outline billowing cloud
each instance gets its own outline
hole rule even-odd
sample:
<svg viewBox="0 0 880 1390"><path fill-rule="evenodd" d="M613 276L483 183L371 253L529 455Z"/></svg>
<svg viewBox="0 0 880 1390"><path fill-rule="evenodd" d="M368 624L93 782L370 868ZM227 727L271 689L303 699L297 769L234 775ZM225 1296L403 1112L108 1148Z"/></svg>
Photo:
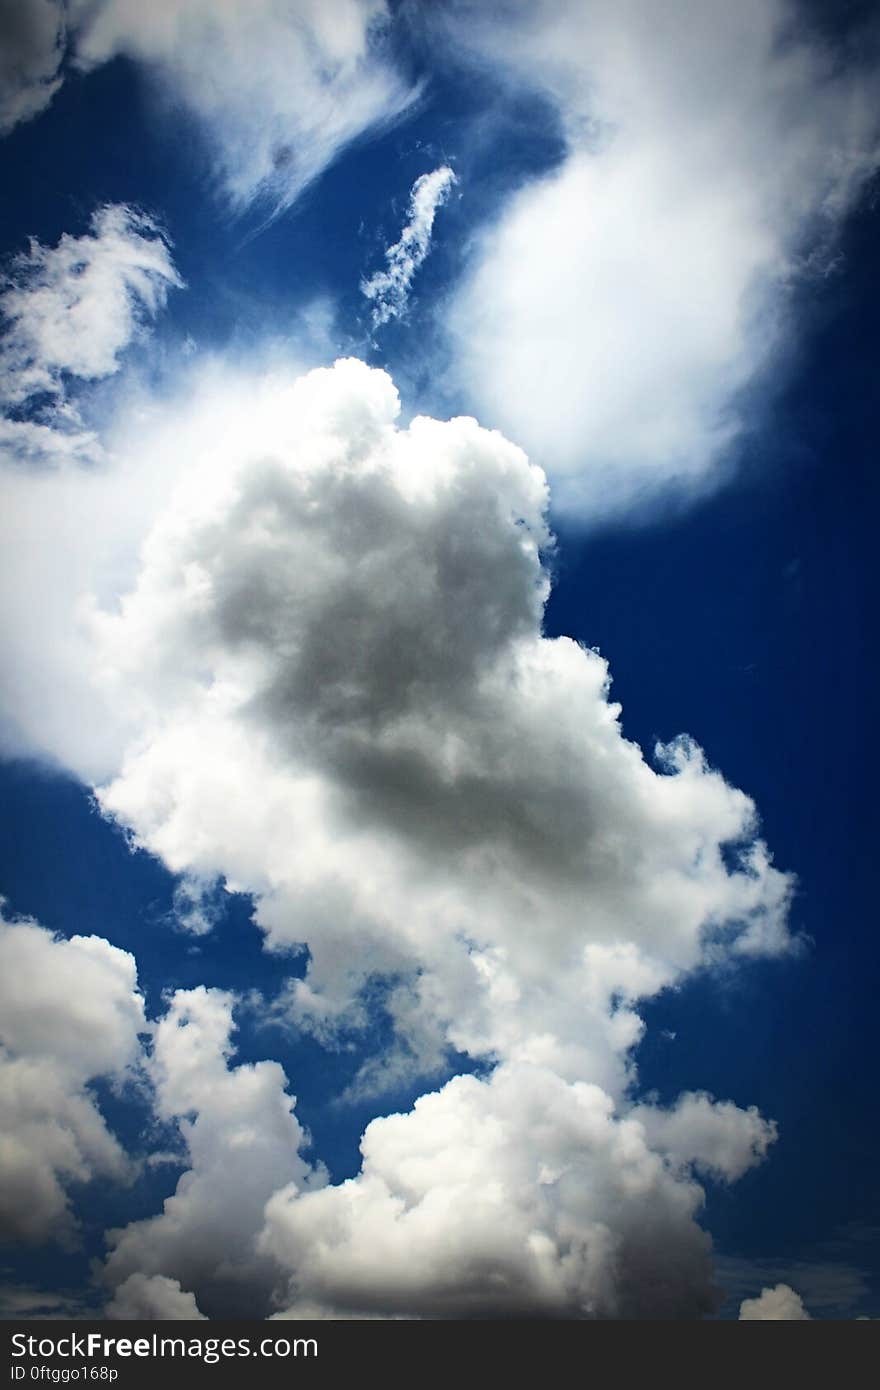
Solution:
<svg viewBox="0 0 880 1390"><path fill-rule="evenodd" d="M398 401L389 377L352 360L310 374L247 412L248 434L203 438L203 455L148 539L139 582L117 613L94 613L99 665L112 699L140 731L117 777L100 791L102 804L174 870L208 880L221 876L260 895L258 918L275 948L308 943L311 966L293 1001L297 1017L321 1033L355 1017L358 993L371 974L397 979L392 1008L440 1024L448 1041L470 1054L551 1063L572 1079L585 1074L609 1084L640 1026L627 1004L659 989L715 952L784 951L789 880L775 869L755 833L755 807L721 778L685 738L660 751L656 770L622 735L604 660L567 639L546 640L539 629L547 588L544 478L517 448L466 419L395 426Z"/></svg>
<svg viewBox="0 0 880 1390"><path fill-rule="evenodd" d="M653 1306L664 1317L714 1306L696 1173L732 1180L763 1155L775 1132L756 1112L690 1095L668 1110L633 1102L632 1050L644 1030L637 1003L715 959L787 951L790 878L772 865L749 797L728 785L684 736L657 750L653 763L623 737L604 659L574 642L541 635L548 585L545 477L516 446L468 418L397 425L399 401L389 376L350 359L293 380L220 375L154 413L128 411L112 441L114 468L42 475L33 527L94 495L97 534L116 515L112 489L149 475L151 526L122 599L79 596L79 640L97 704L116 733L107 754L114 770L98 792L104 809L186 881L189 907L218 878L256 895L256 917L271 950L308 949L308 970L273 1006L329 1047L367 1040L377 997L392 1020L396 1042L350 1078L361 1094L425 1073L446 1079L451 1048L467 1053L485 1074L456 1079L367 1131L360 1176L336 1187L304 1156L305 1138L277 1063L233 1064L232 997L210 989L179 991L158 1023L149 1064L159 1120L179 1126L189 1166L160 1214L112 1233L104 1277L122 1306L162 1307L167 1279L208 1316L272 1312L402 1316L495 1309L600 1317ZM83 730L70 714L55 727L57 755L82 767ZM386 1279L367 1291L369 1231L387 1225ZM472 1173L466 1234L451 1214L463 1171ZM420 1249L419 1278L402 1278L402 1245ZM462 1292L451 1291L443 1252Z"/></svg>
<svg viewBox="0 0 880 1390"><path fill-rule="evenodd" d="M178 1123L191 1165L159 1215L110 1234L112 1248L104 1275L117 1290L110 1304L114 1316L189 1317L196 1302L216 1316L259 1316L264 1312L275 1275L267 1260L255 1250L265 1203L274 1192L291 1181L302 1187L324 1179L321 1168L312 1170L299 1153L306 1139L294 1115L283 1069L273 1061L230 1067L233 998L221 991L200 988L176 992L155 1030L149 1073L155 1088L155 1109L161 1120Z"/></svg>
<svg viewBox="0 0 880 1390"><path fill-rule="evenodd" d="M708 1239L692 1219L703 1195L697 1186L674 1178L647 1145L638 1122L614 1119L610 1100L597 1086L566 1083L545 1068L503 1064L487 1082L472 1076L457 1076L438 1093L422 1096L411 1113L373 1120L362 1139L363 1169L356 1179L304 1195L290 1187L269 1202L263 1246L291 1271L289 1294L294 1312L297 1304L432 1317L693 1317L712 1308Z"/></svg>
<svg viewBox="0 0 880 1390"><path fill-rule="evenodd" d="M430 12L457 48L507 82L544 94L558 113L568 150L559 167L513 195L494 224L479 234L469 273L450 306L455 382L484 420L507 431L551 470L556 505L591 517L640 506L670 488L688 491L713 480L742 424L738 402L785 342L788 288L800 277L827 269L838 227L877 163L880 113L868 42L864 62L842 58L809 30L807 19L784 0L666 4L661 25L647 0L512 0L498 10L458 0Z"/></svg>
<svg viewBox="0 0 880 1390"><path fill-rule="evenodd" d="M177 1281L161 1275L148 1276L136 1273L131 1275L116 1290L105 1310L105 1316L110 1319L131 1320L184 1320L201 1319L205 1316L199 1310L193 1295L182 1291Z"/></svg>
<svg viewBox="0 0 880 1390"><path fill-rule="evenodd" d="M398 241L386 249L387 270L377 272L361 284L362 293L373 303L372 319L374 328L404 315L413 278L429 253L434 222L437 210L446 200L456 180L453 170L446 165L418 177L412 188L409 201L409 216Z"/></svg>
<svg viewBox="0 0 880 1390"><path fill-rule="evenodd" d="M787 1285L780 1283L774 1287L763 1289L758 1297L744 1300L740 1306L739 1320L810 1320L810 1313L805 1309L800 1295Z"/></svg>
<svg viewBox="0 0 880 1390"><path fill-rule="evenodd" d="M234 206L241 207L257 197L275 212L288 205L353 139L401 114L416 94L394 66L386 41L390 17L386 0L299 0L281 6L273 0L167 0L145 6L138 0L72 0L71 13L76 30L75 60L86 71L121 53L145 66L174 103L187 107L204 129L223 189Z"/></svg>
<svg viewBox="0 0 880 1390"><path fill-rule="evenodd" d="M352 1086L375 1091L406 1076L447 1071L452 1046L482 1063L489 1076L458 1079L366 1133L362 1173L333 1188L299 1154L303 1140L278 1066L230 1066L231 999L214 991L180 992L157 1029L153 1070L160 1116L181 1125L191 1164L161 1215L115 1234L105 1276L114 1286L137 1274L175 1279L208 1315L272 1307L402 1316L490 1308L601 1315L638 1307L642 1282L663 1315L711 1306L706 1244L693 1219L701 1198L694 1171L732 1180L763 1155L775 1132L756 1112L687 1095L670 1111L631 1103L632 1049L643 1031L636 1004L708 960L788 950L789 877L775 869L757 833L754 807L684 737L659 750L655 767L622 734L603 659L571 641L543 637L546 480L518 448L468 419L397 424L398 400L389 376L350 359L289 382L229 383L211 413L198 401L162 426L167 447L180 450L176 492L146 539L137 583L116 608L93 607L88 625L105 701L133 733L116 775L99 790L101 805L175 872L252 891L270 950L308 947L308 971L275 1006L330 1047L347 1041L370 1021L377 988L396 1030L393 1049L369 1060ZM451 1215L462 1169L471 1171L470 1245ZM387 1228L388 1245L368 1293L366 1267L374 1224ZM654 1280L649 1229L675 1258L661 1289ZM403 1278L400 1249L420 1249L420 1279ZM459 1295L442 1272L450 1248ZM521 1154L503 1173L500 1151ZM231 1199L247 1176L248 1201Z"/></svg>
<svg viewBox="0 0 880 1390"><path fill-rule="evenodd" d="M47 107L61 84L59 70L64 51L65 31L65 12L62 0L0 0L0 136L5 135L19 123L35 116Z"/></svg>
<svg viewBox="0 0 880 1390"><path fill-rule="evenodd" d="M0 1145L0 1222L5 1240L70 1243L77 1229L68 1202L67 1185L101 1175L121 1182L130 1176L131 1166L120 1145L108 1129L86 1085L96 1078L122 1078L139 1059L139 1033L145 1029L142 999L138 991L134 958L101 938L76 936L62 941L32 921L0 921L0 1106L4 1115Z"/></svg>

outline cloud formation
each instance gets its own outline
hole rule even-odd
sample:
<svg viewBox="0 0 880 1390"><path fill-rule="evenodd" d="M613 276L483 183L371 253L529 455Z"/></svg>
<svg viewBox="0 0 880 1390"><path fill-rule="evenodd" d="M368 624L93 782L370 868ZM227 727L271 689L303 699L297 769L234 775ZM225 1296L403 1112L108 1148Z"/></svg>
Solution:
<svg viewBox="0 0 880 1390"><path fill-rule="evenodd" d="M543 1067L504 1064L487 1080L458 1075L439 1092L420 1097L411 1113L373 1120L363 1135L363 1169L355 1180L302 1195L292 1186L269 1201L263 1244L290 1273L288 1317L299 1305L424 1317L694 1317L713 1308L708 1239L692 1219L703 1197L697 1185L676 1178L647 1146L639 1123L615 1118L610 1098L597 1086L567 1082Z"/></svg>
<svg viewBox="0 0 880 1390"><path fill-rule="evenodd" d="M64 234L54 248L31 239L29 249L14 258L7 269L0 298L3 335L0 341L0 401L8 409L45 396L57 403L64 395L65 380L71 377L93 381L116 373L121 355L142 327L164 307L170 288L182 283L172 263L168 243L153 219L122 204L107 204L92 214L89 232L79 237Z"/></svg>
<svg viewBox="0 0 880 1390"><path fill-rule="evenodd" d="M247 411L248 434L203 437L204 454L145 543L143 571L118 613L94 613L98 661L109 695L139 731L118 776L100 791L102 805L173 869L209 881L219 875L260 895L259 920L275 948L308 943L311 967L293 1002L297 1016L322 1032L356 1016L358 993L374 973L402 981L391 1007L441 1021L449 1042L473 1054L555 1062L567 1075L614 1076L613 1059L638 1036L638 1023L622 1004L659 989L715 952L783 951L790 881L773 867L755 831L755 807L720 778L686 738L660 750L658 771L622 736L603 659L568 640L542 638L546 489L543 476L517 448L466 419L395 426L398 400L388 376L352 360L308 375Z"/></svg>
<svg viewBox="0 0 880 1390"><path fill-rule="evenodd" d="M89 637L107 705L132 733L116 774L99 791L102 807L175 872L253 892L270 950L308 949L308 971L276 1005L329 1047L365 1036L379 996L396 1032L393 1049L370 1059L351 1085L363 1091L447 1069L450 1047L469 1054L488 1074L454 1079L403 1115L368 1128L361 1175L336 1187L302 1157L303 1139L280 1067L230 1065L231 998L207 989L178 993L158 1026L151 1069L160 1117L180 1125L191 1164L161 1215L115 1234L105 1278L121 1286L134 1274L174 1279L209 1316L270 1308L393 1316L523 1310L592 1317L645 1307L646 1289L663 1317L713 1305L706 1243L694 1220L701 1198L695 1171L733 1180L764 1154L776 1131L754 1111L691 1094L667 1111L632 1102L632 1050L644 1029L636 1005L707 961L787 951L790 878L773 867L748 797L728 785L685 737L659 750L653 767L622 734L605 663L594 651L540 633L548 587L545 477L515 445L469 420L396 422L399 400L387 374L350 359L287 383L224 380L223 396L187 402L163 424L163 440L178 455L175 492L144 543L138 580L115 608L92 607ZM471 1176L465 1224L450 1216L465 1173ZM663 1247L668 1274L654 1279L649 1231ZM419 1250L419 1278L403 1274L403 1246ZM247 1174L248 1201L231 1198ZM379 1231L385 1282L376 1279Z"/></svg>
<svg viewBox="0 0 880 1390"><path fill-rule="evenodd" d="M272 0L167 0L146 6L135 0L72 0L71 17L76 28L75 61L87 71L121 53L143 65L171 101L188 109L203 128L222 190L238 210L258 198L271 213L283 210L353 139L397 117L412 101L416 93L393 65L386 41L390 18L386 0L300 0L280 6Z"/></svg>
<svg viewBox="0 0 880 1390"><path fill-rule="evenodd" d="M0 748L58 756L61 743L65 764L88 776L92 769L73 756L71 733L78 726L85 742L103 743L113 726L108 710L99 711L88 672L94 654L83 646L75 608L84 591L114 591L135 556L140 533L150 518L150 501L166 475L161 459L154 458L134 477L125 459L111 459L100 436L83 418L82 386L119 373L125 351L142 337L180 280L166 238L152 219L125 205L110 204L97 208L84 235L64 234L54 247L32 240L27 251L7 262L0 297L0 515L0 625L7 654L6 678L0 698Z"/></svg>
<svg viewBox="0 0 880 1390"><path fill-rule="evenodd" d="M557 113L568 149L559 167L513 194L494 225L479 233L470 270L449 308L455 383L485 422L500 426L549 468L556 506L592 517L640 507L670 489L687 492L711 483L743 424L738 402L785 343L787 292L794 281L828 267L836 233L877 164L880 111L869 40L864 63L831 50L785 0L668 4L658 26L655 6L644 1L511 0L498 11L456 0L429 12L458 52L507 83L544 94Z"/></svg>
<svg viewBox="0 0 880 1390"><path fill-rule="evenodd" d="M155 1111L161 1120L178 1124L191 1164L159 1215L108 1234L111 1247L104 1278L117 1288L109 1306L113 1316L193 1316L193 1289L198 1290L198 1303L215 1316L263 1316L275 1274L255 1249L265 1203L276 1190L293 1181L302 1186L325 1179L321 1167L313 1171L298 1153L306 1139L294 1115L283 1069L272 1061L230 1067L233 998L221 991L199 988L176 992L156 1026L148 1073L155 1087ZM177 1287L168 1287L172 1275Z"/></svg>
<svg viewBox="0 0 880 1390"><path fill-rule="evenodd" d="M124 1320L184 1320L203 1319L204 1315L199 1310L193 1295L182 1291L177 1280L160 1275L147 1276L137 1273L131 1275L117 1288L104 1313L106 1318Z"/></svg>
<svg viewBox="0 0 880 1390"><path fill-rule="evenodd" d="M0 136L6 135L19 123L33 118L48 106L62 82L59 71L64 51L65 35L65 10L61 0L0 0Z"/></svg>
<svg viewBox="0 0 880 1390"><path fill-rule="evenodd" d="M804 1307L801 1297L788 1285L781 1283L772 1288L764 1288L757 1298L743 1300L740 1309L739 1320L810 1320L810 1315Z"/></svg>
<svg viewBox="0 0 880 1390"><path fill-rule="evenodd" d="M73 1243L77 1227L69 1206L67 1186L102 1176L119 1182L131 1177L132 1168L124 1152L108 1128L87 1086L98 1077L122 1079L140 1058L139 1034L146 1028L133 957L101 938L77 936L62 941L34 922L0 920L0 1107L4 1116L0 1141L0 1226L5 1241Z"/></svg>
<svg viewBox="0 0 880 1390"><path fill-rule="evenodd" d="M409 1114L374 1122L364 1136L361 1174L335 1187L312 1161L280 1066L232 1062L232 996L204 988L177 992L156 1024L146 1071L160 1122L178 1127L189 1165L161 1213L112 1233L104 1273L111 1316L249 1315L445 1316L534 1312L559 1316L698 1315L714 1305L707 1240L698 1227L699 1172L731 1182L766 1153L776 1129L754 1111L690 1094L668 1109L633 1101L633 1049L644 1029L637 1005L706 962L787 951L790 878L772 865L750 798L727 784L686 736L656 749L652 762L624 738L604 659L568 639L545 639L540 625L549 588L546 478L518 447L468 418L398 425L399 399L389 376L351 358L292 380L221 372L164 406L123 412L102 466L9 474L20 540L94 515L88 553L119 546L102 589L77 589L94 571L62 565L28 594L28 625L41 645L55 622L68 646L50 656L62 678L53 752L81 772L91 758L70 705L71 675L89 689L111 772L98 792L103 809L188 884L178 909L209 931L202 892L219 878L252 894L270 950L307 950L307 971L273 1007L330 1048L368 1037L378 997L394 1031L393 1047L367 1059L349 1088L364 1095L419 1076L446 1077L453 1048L482 1068L425 1094ZM52 330L80 261L67 243L61 262L39 247L31 287L17 285L6 352L7 399L63 401L67 380L111 373L143 310L153 312L176 277L162 242L123 217L108 233L141 238L132 270L120 250L109 278L89 281L98 333L81 355ZM29 1202L32 1239L64 1226L68 1178L131 1170L83 1087L107 1067L103 1054L74 1069L11 1038L9 1079L14 1135L33 1135L42 1166L19 1154L18 1168L45 1189ZM383 1281L375 1281L376 1225L384 1232ZM113 1054L133 1058L143 1014L135 994L134 1044ZM402 1250L419 1250L419 1279L405 1273ZM62 1147L44 1127L52 1112L61 1117ZM120 535L120 495L137 517ZM23 1113L24 1084L46 1101ZM126 979L134 990L134 961L119 951ZM451 1217L467 1182L462 1223Z"/></svg>
<svg viewBox="0 0 880 1390"><path fill-rule="evenodd" d="M456 180L453 170L446 165L418 177L412 188L409 201L409 218L398 241L386 249L387 271L379 271L361 283L361 292L373 303L372 320L374 329L405 313L413 277L429 253L433 226L437 210L447 199Z"/></svg>

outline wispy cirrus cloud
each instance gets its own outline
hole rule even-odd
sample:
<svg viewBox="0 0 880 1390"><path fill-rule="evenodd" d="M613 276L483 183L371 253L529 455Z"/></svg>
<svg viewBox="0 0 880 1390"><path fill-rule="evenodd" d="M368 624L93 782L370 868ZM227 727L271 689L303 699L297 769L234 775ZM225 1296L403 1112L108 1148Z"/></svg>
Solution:
<svg viewBox="0 0 880 1390"><path fill-rule="evenodd" d="M46 398L55 412L65 401L65 386L72 379L92 381L114 374L119 368L121 354L164 306L171 288L183 285L172 260L168 241L152 218L123 204L107 204L94 211L88 231L79 237L65 233L53 248L32 239L27 250L14 257L6 268L0 291L0 402L8 410L38 398Z"/></svg>
<svg viewBox="0 0 880 1390"><path fill-rule="evenodd" d="M400 72L387 41L391 18L386 0L301 0L285 5L263 0L243 5L236 0L166 0L148 7L130 0L72 0L71 17L75 30L74 61L87 71L121 53L142 65L163 92L190 112L202 130L221 192L236 211L256 201L271 215L285 209L352 140L397 118L415 99L418 89Z"/></svg>
<svg viewBox="0 0 880 1390"><path fill-rule="evenodd" d="M414 275L429 254L433 227L437 210L447 200L457 178L450 167L442 166L429 173L421 175L414 183L409 200L409 217L397 242L388 247L385 254L389 269L377 272L361 282L361 291L373 305L372 320L375 329L395 318L401 318L405 312Z"/></svg>

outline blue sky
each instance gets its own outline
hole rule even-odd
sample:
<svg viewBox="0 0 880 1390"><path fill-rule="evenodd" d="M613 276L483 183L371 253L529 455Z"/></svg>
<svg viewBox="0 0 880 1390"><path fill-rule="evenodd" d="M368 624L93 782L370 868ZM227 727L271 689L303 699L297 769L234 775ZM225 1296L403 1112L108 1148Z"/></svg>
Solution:
<svg viewBox="0 0 880 1390"><path fill-rule="evenodd" d="M875 564L877 34L869 15L755 0L735 12L710 3L696 24L677 3L658 41L648 5L298 3L221 8L177 0L152 17L114 0L92 6L34 0L0 11L13 60L0 69L4 177L0 473L3 491L2 920L3 1309L110 1316L847 1318L878 1315L873 1009L878 974L872 883Z"/></svg>

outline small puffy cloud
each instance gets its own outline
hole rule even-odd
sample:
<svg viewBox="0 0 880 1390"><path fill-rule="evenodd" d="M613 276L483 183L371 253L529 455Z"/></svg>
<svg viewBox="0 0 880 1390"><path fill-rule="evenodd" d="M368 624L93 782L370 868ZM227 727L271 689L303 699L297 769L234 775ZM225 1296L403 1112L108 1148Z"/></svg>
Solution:
<svg viewBox="0 0 880 1390"><path fill-rule="evenodd" d="M762 1161L777 1136L776 1123L764 1119L754 1106L744 1110L729 1102L717 1102L704 1093L686 1093L679 1097L673 1107L664 1109L649 1105L634 1107L630 1115L641 1120L651 1147L664 1153L674 1162L683 1166L692 1166L698 1171L721 1180L731 1182Z"/></svg>
<svg viewBox="0 0 880 1390"><path fill-rule="evenodd" d="M138 1273L130 1275L116 1290L113 1297L105 1309L104 1316L109 1319L130 1320L184 1320L203 1319L192 1293L183 1291L177 1281L162 1275L147 1276Z"/></svg>
<svg viewBox="0 0 880 1390"><path fill-rule="evenodd" d="M409 218L398 241L386 250L387 271L380 271L362 282L361 291L373 304L372 320L374 328L404 315L413 278L430 251L432 230L437 210L446 200L456 180L454 172L446 165L416 179L411 191L409 203Z"/></svg>
<svg viewBox="0 0 880 1390"><path fill-rule="evenodd" d="M146 1027L133 957L101 938L76 936L62 941L32 921L0 921L0 1104L4 1115L0 1144L0 1224L6 1239L30 1242L53 1241L70 1244L76 1229L68 1204L67 1185L102 1175L121 1182L130 1175L130 1164L87 1089L88 1082L100 1077L121 1078L140 1058L139 1034Z"/></svg>
<svg viewBox="0 0 880 1390"><path fill-rule="evenodd" d="M182 284L172 262L167 242L152 219L124 205L109 203L92 215L89 232L79 237L64 234L54 248L32 240L28 250L15 257L8 266L0 299L3 335L0 341L0 401L8 409L45 395L57 404L63 397L67 377L94 380L117 372L120 355L139 331L140 325L163 309L170 288Z"/></svg>
<svg viewBox="0 0 880 1390"><path fill-rule="evenodd" d="M744 1300L740 1306L739 1320L810 1320L810 1314L805 1308L799 1294L786 1284L781 1283L772 1288L764 1288L758 1297Z"/></svg>
<svg viewBox="0 0 880 1390"><path fill-rule="evenodd" d="M145 6L140 0L71 0L71 23L76 29L75 60L86 71L120 54L143 64L172 101L189 109L204 129L222 187L233 205L239 208L258 197L274 212L283 209L354 139L400 115L416 94L397 70L386 39L391 16L385 0L303 0L281 5L272 0L163 0Z"/></svg>
<svg viewBox="0 0 880 1390"><path fill-rule="evenodd" d="M470 269L449 307L456 384L486 422L498 425L548 465L557 506L590 517L639 507L672 489L688 492L712 483L742 424L737 403L785 342L788 286L829 263L835 235L877 164L880 109L870 43L846 61L814 34L786 0L671 1L659 26L651 0L512 0L500 8L455 0L430 12L456 47L518 89L541 92L556 110L568 150L557 168L513 193L494 224L479 233Z"/></svg>
<svg viewBox="0 0 880 1390"><path fill-rule="evenodd" d="M31 119L47 107L61 84L59 70L64 51L65 33L65 7L61 0L0 0L0 136L5 135L19 123Z"/></svg>
<svg viewBox="0 0 880 1390"><path fill-rule="evenodd" d="M716 1276L731 1300L737 1302L751 1297L755 1289L771 1289L779 1285L797 1290L813 1315L844 1319L856 1316L870 1297L870 1277L864 1263L859 1240L853 1241L850 1233L844 1232L841 1238L827 1243L817 1251L811 1251L808 1257L781 1259L766 1258L753 1260L718 1253L716 1257Z"/></svg>
<svg viewBox="0 0 880 1390"><path fill-rule="evenodd" d="M155 1029L154 1050L147 1069L155 1087L155 1109L160 1120L177 1123L191 1163L159 1215L110 1233L111 1250L104 1276L117 1290L110 1305L114 1316L192 1316L193 1299L215 1316L262 1316L275 1274L255 1248L266 1201L275 1191L291 1182L304 1187L322 1179L322 1169L312 1170L299 1153L306 1139L295 1117L282 1068L272 1061L230 1067L233 1000L229 994L201 988L176 992ZM158 1311L173 1306L177 1313Z"/></svg>

